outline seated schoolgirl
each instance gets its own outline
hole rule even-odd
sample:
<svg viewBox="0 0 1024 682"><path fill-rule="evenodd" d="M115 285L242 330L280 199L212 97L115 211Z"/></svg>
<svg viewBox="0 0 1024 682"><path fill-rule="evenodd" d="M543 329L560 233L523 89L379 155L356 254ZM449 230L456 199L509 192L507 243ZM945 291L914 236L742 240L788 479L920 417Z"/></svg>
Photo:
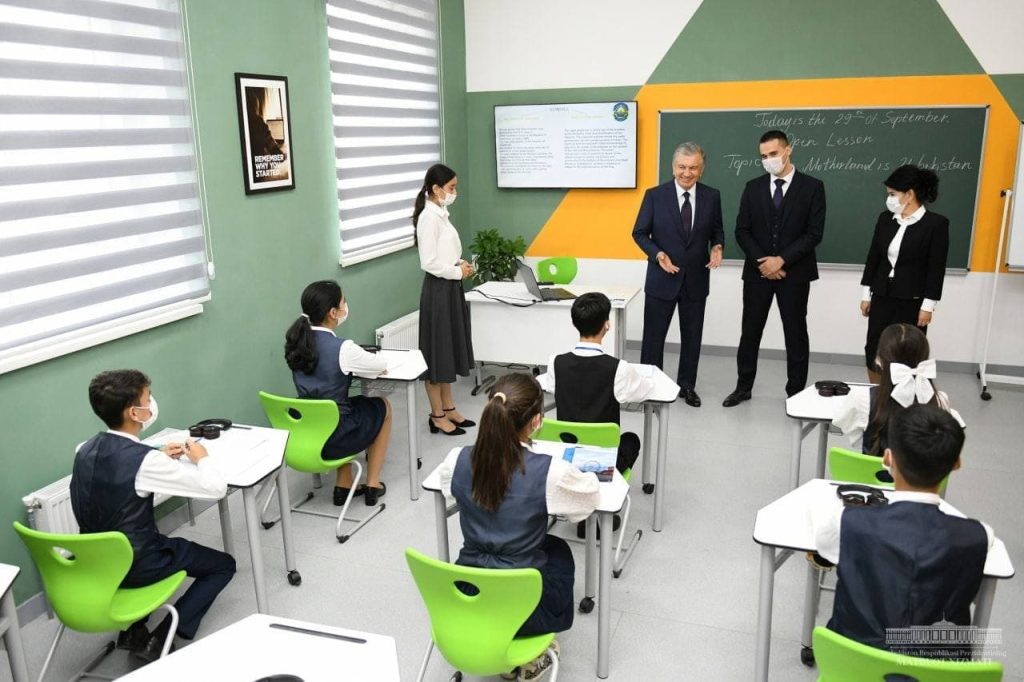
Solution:
<svg viewBox="0 0 1024 682"><path fill-rule="evenodd" d="M517 633L524 636L563 631L571 628L574 612L573 588L575 567L572 554L565 540L547 534L549 515L565 515L572 523L584 519L594 511L600 499L598 480L593 473L582 473L564 460L531 452L529 441L542 422L543 392L533 376L512 373L500 377L489 392L489 400L484 408L475 445L452 452L440 468L442 491L459 503L464 545L455 563L482 568L537 568L542 576L542 592L539 604ZM520 670L520 679L535 680L546 674L551 662L546 653Z"/></svg>
<svg viewBox="0 0 1024 682"><path fill-rule="evenodd" d="M391 431L392 413L389 402L382 397L348 396L353 372L382 374L387 368L383 357L370 353L354 342L337 336L335 330L349 316L349 308L338 282L326 280L312 283L304 289L301 299L302 314L286 332L285 358L292 371L298 397L305 399L331 399L338 405L339 423L322 450L323 459L341 459L366 450L368 463L366 483L355 490L355 495L365 495L366 506L376 506L379 497L385 495L386 487L379 479ZM343 506L353 485L351 466L347 465L338 469L333 498L335 506Z"/></svg>
<svg viewBox="0 0 1024 682"><path fill-rule="evenodd" d="M927 337L915 326L903 322L886 327L879 339L876 362L881 372L879 386L851 386L851 390L837 407L833 422L850 440L852 447L858 448L864 453L881 457L888 445L888 425L893 415L914 404L933 404L949 412L963 427L964 423L957 412L951 408L947 394L935 388L936 362L928 357L930 352Z"/></svg>

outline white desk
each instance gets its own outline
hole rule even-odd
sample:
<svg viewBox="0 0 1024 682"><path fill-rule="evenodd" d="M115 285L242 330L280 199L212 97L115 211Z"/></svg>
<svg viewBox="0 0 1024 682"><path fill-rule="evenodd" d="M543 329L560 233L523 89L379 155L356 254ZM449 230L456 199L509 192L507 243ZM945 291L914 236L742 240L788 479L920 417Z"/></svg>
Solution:
<svg viewBox="0 0 1024 682"><path fill-rule="evenodd" d="M585 597L580 603L580 612L589 613L593 608L595 593L595 577L597 583L598 629L597 660L597 674L600 679L608 678L610 640L611 592L613 562L613 514L622 508L629 488L628 484L616 470L612 481L600 484L601 499L595 513L586 519L585 584ZM424 480L422 488L434 493L436 529L439 558L450 563L447 518L460 510L456 503L449 508L440 487L440 479L437 466ZM564 452L565 444L540 441L535 441L532 447L533 452L558 456ZM598 523L602 539L598 553L596 530ZM452 452L462 449L456 446Z"/></svg>
<svg viewBox="0 0 1024 682"><path fill-rule="evenodd" d="M253 614L119 679L131 682L165 682L169 680L217 680L221 682L251 682L275 674L292 674L307 682L350 681L400 682L396 647L393 637L327 626L296 620Z"/></svg>
<svg viewBox="0 0 1024 682"><path fill-rule="evenodd" d="M0 602L0 633L3 637L11 669L13 682L29 682L29 676L24 652L22 644L20 626L13 594L13 584L20 571L19 567L11 565L0 563L0 592L3 596Z"/></svg>
<svg viewBox="0 0 1024 682"><path fill-rule="evenodd" d="M663 498L667 456L667 446L670 412L669 408L678 398L680 387L660 369L652 365L641 365L655 382L655 388L650 397L635 407L631 404L622 406L628 411L640 410L644 415L642 459L642 489L646 494L654 493L654 513L652 529L657 532L662 531L664 498ZM655 415L658 419L657 449L651 449L652 428L651 421ZM538 376L538 380L545 391L551 392L547 380L548 372ZM651 483L650 467L652 459L656 461L655 483Z"/></svg>
<svg viewBox="0 0 1024 682"><path fill-rule="evenodd" d="M388 359L388 374L377 377L366 377L359 375L364 393L382 389L389 390L392 385L404 385L406 396L408 439L408 458L410 498L417 501L419 494L419 451L416 400L416 389L422 374L428 369L420 350L399 350L383 349L378 353Z"/></svg>
<svg viewBox="0 0 1024 682"><path fill-rule="evenodd" d="M836 482L814 478L760 510L756 516L753 538L761 547L760 579L756 647L755 680L768 680L774 575L776 570L795 552L800 553L816 551L814 527L812 523L811 510L831 507L841 507L842 503L836 494ZM982 583L975 601L973 624L982 628L987 627L994 598L996 580L1014 577L1014 570L1003 542L997 538L987 556ZM806 583L802 640L804 647L810 647L818 599L817 571L808 562ZM939 509L963 516L953 506L942 500Z"/></svg>
<svg viewBox="0 0 1024 682"><path fill-rule="evenodd" d="M544 366L552 354L563 352L578 342L578 333L572 325L570 312L573 300L538 302L520 282L488 282L465 294L470 305L474 356L477 362L515 363L536 366ZM559 287L577 295L589 292L600 292L608 295L612 305L611 332L604 341L605 350L617 357L623 357L626 345L626 319L627 305L640 293L638 288L593 286L578 284Z"/></svg>
<svg viewBox="0 0 1024 682"><path fill-rule="evenodd" d="M828 397L820 396L813 384L786 400L786 414L791 420L791 454L790 487L795 489L799 484L799 478L803 438L816 428L818 429L818 448L815 478L824 478L827 447L828 430L834 415L835 407L842 401L842 396Z"/></svg>
<svg viewBox="0 0 1024 682"><path fill-rule="evenodd" d="M292 546L290 504L284 453L288 437L288 431L248 425L246 428L232 428L222 433L218 439L202 440L212 463L216 465L229 487L238 488L242 491L258 612L265 613L270 609L267 599L260 534L261 528L257 499L256 485L276 474L278 499L281 512L281 525L288 582L293 585L301 584L301 576L297 570ZM234 556L234 546L227 496L218 501L224 551ZM164 429L144 441L150 443L182 442L189 436L186 430Z"/></svg>

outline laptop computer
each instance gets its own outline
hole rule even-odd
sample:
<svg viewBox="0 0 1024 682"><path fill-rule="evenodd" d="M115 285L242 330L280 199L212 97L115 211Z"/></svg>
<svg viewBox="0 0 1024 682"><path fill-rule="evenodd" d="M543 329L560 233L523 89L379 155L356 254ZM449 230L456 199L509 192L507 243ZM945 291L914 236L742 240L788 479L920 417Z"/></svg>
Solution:
<svg viewBox="0 0 1024 682"><path fill-rule="evenodd" d="M532 268L520 261L517 265L519 274L530 294L543 301L572 300L577 296L563 289L550 287L541 288L536 279Z"/></svg>

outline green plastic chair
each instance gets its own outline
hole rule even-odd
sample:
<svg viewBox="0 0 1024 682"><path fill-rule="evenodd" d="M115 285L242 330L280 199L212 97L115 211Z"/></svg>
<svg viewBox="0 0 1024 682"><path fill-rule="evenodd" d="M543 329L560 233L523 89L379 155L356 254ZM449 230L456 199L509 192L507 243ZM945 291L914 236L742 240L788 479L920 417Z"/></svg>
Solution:
<svg viewBox="0 0 1024 682"><path fill-rule="evenodd" d="M894 487L893 483L879 480L878 475L887 473L882 463L881 458L838 447L831 447L828 454L828 461L831 478L835 480L856 483L860 483L890 489ZM940 485L940 495L944 496L949 479L948 475Z"/></svg>
<svg viewBox="0 0 1024 682"><path fill-rule="evenodd" d="M883 682L891 675L904 675L903 679L910 679L919 682L997 682L1002 679L1003 665L995 661L952 661L911 657L868 646L845 637L821 626L814 628L813 640L819 674L818 682Z"/></svg>
<svg viewBox="0 0 1024 682"><path fill-rule="evenodd" d="M542 260L536 264L537 277L538 281L549 282L562 285L571 283L576 276L578 269L577 260L573 257L554 257Z"/></svg>
<svg viewBox="0 0 1024 682"><path fill-rule="evenodd" d="M539 440L570 442L599 447L618 447L620 439L620 426L612 422L600 423L573 422L548 418L544 418L540 429L533 436ZM626 533L631 505L631 496L627 494L622 522L618 534L614 555L613 577L619 578L642 536L642 529L636 529L624 555L622 555L623 542ZM631 478L631 468L621 474L628 484Z"/></svg>
<svg viewBox="0 0 1024 682"><path fill-rule="evenodd" d="M185 571L179 571L149 586L137 588L124 588L120 586L133 561L133 550L126 536L118 531L87 534L52 534L31 529L15 521L13 526L28 550L42 578L45 594L60 622L57 632L38 678L39 682L43 680L59 642L66 628L89 633L120 631L163 607L171 616L171 626L160 656L167 655L177 628L178 616L176 609L166 602L175 592L187 576ZM115 679L88 672L115 648L114 642L109 642L102 653L73 678L94 677Z"/></svg>
<svg viewBox="0 0 1024 682"><path fill-rule="evenodd" d="M335 535L339 543L344 543L367 523L385 509L385 503L379 503L369 515L361 519L346 516L362 475L362 466L356 455L334 460L325 460L322 456L323 447L337 426L339 419L338 405L332 400L310 400L278 396L260 390L259 396L268 419L273 428L287 430L289 434L285 452L286 465L298 471L317 475L335 471L341 467L350 464L355 467L352 486L336 522ZM303 499L291 508L295 512L335 519L334 514L299 508L315 496L311 490ZM345 520L357 523L346 533L342 532ZM276 521L262 522L265 528L271 527Z"/></svg>
<svg viewBox="0 0 1024 682"><path fill-rule="evenodd" d="M457 668L454 679L461 680L463 672L476 676L490 676L504 673L535 659L547 650L552 660L552 682L558 678L558 657L551 646L555 633L516 638L516 633L533 612L540 600L542 589L542 577L537 569L486 569L462 566L439 561L407 547L405 554L410 571L424 601L431 623L431 638L416 681L422 681L435 645L449 663ZM478 594L469 597L456 586L462 582L477 587Z"/></svg>

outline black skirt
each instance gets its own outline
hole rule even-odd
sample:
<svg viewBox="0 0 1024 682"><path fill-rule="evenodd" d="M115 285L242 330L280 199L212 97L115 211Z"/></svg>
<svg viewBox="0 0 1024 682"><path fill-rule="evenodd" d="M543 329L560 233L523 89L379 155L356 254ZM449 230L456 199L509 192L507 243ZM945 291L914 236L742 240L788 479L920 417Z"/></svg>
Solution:
<svg viewBox="0 0 1024 682"><path fill-rule="evenodd" d="M341 459L365 451L373 442L382 429L386 416L387 407L383 399L376 397L368 397L360 395L349 396L346 414L340 415L338 426L322 448L322 457L328 460Z"/></svg>
<svg viewBox="0 0 1024 682"><path fill-rule="evenodd" d="M916 327L922 299L900 299L878 294L873 294L868 319L868 328L865 347L865 357L866 367L871 371L876 372L880 371L875 364L880 336L886 327L898 323L905 323ZM923 333L927 334L927 327L918 327Z"/></svg>
<svg viewBox="0 0 1024 682"><path fill-rule="evenodd" d="M467 376L474 365L469 309L465 298L461 280L439 278L427 273L424 278L420 299L419 346L428 368L424 378L433 383L453 383L458 375Z"/></svg>

